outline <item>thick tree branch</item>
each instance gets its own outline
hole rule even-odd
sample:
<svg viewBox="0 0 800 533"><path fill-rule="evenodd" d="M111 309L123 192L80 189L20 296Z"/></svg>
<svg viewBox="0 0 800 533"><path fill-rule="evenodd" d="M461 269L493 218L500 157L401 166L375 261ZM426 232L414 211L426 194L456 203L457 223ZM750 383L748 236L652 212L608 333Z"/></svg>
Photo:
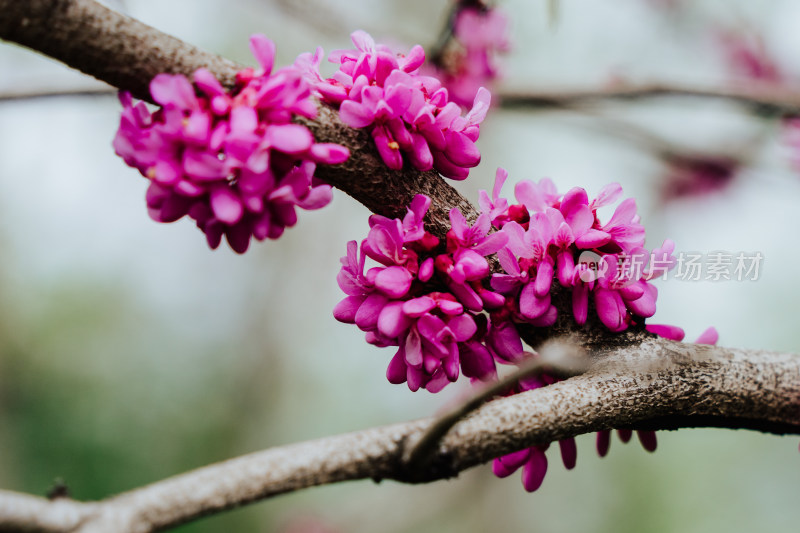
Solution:
<svg viewBox="0 0 800 533"><path fill-rule="evenodd" d="M200 67L209 68L223 83L230 86L239 67L233 62L197 48L91 0L0 0L0 38L21 44L61 61L69 66L131 93L138 98L149 99L148 83L156 75L162 72L190 74Z"/></svg>
<svg viewBox="0 0 800 533"><path fill-rule="evenodd" d="M618 427L673 428L670 419L677 418L692 426L694 420L719 427L741 428L741 421L756 421L764 432L800 434L800 355L684 344L649 337L637 345L620 347L593 354L593 364L586 373L543 388L488 402L455 425L442 439L426 472L410 471L404 458L435 420L424 419L270 449L195 470L91 505L63 500L51 501L5 492L0 493L0 529L21 531L144 532L161 530L210 514L268 497L313 486L360 479L392 479L404 482L426 482L454 476L466 469L512 451L594 431Z"/></svg>
<svg viewBox="0 0 800 533"><path fill-rule="evenodd" d="M99 509L98 504L78 502L64 498L53 500L13 492L5 490L0 490L0 531L27 532L40 532L71 531L77 528L88 518L96 516Z"/></svg>

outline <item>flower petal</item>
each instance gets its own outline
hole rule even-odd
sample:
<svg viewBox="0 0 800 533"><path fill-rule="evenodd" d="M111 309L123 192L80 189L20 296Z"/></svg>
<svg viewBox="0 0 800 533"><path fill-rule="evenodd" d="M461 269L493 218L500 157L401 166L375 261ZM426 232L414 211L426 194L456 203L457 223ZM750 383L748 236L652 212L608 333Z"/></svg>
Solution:
<svg viewBox="0 0 800 533"><path fill-rule="evenodd" d="M374 283L377 288L381 290L387 295L392 298L400 298L406 295L410 288L413 278L412 274L404 267L400 266L390 266L380 271L375 278Z"/></svg>
<svg viewBox="0 0 800 533"><path fill-rule="evenodd" d="M243 213L243 206L241 200L238 195L227 186L215 187L210 194L210 204L215 217L226 224L231 225L235 224L241 220Z"/></svg>
<svg viewBox="0 0 800 533"><path fill-rule="evenodd" d="M528 492L534 492L540 487L546 474L548 463L544 452L537 447L533 447L530 459L523 467L522 481L524 489Z"/></svg>

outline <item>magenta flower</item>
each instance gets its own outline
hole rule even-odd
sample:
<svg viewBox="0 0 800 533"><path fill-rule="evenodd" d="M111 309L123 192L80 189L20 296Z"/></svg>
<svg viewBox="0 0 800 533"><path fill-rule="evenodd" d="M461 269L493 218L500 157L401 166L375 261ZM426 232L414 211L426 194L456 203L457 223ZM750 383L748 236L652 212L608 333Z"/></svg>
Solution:
<svg viewBox="0 0 800 533"><path fill-rule="evenodd" d="M425 58L423 48L415 45L407 55L395 54L387 47L375 43L371 36L362 31L356 31L351 36L355 49L333 51L328 60L339 65L339 69L330 79L323 79L319 73L319 50L316 55L303 54L295 63L323 100L339 108L341 120L353 128L368 128L383 161L390 169L400 170L406 160L419 170L435 169L447 177L454 179L466 179L470 169L480 163L480 154L475 144L479 135L479 125L484 119L490 103L490 94L486 89L480 88L475 95L472 109L462 118L460 106L448 101L448 93L436 78L419 75L419 69Z"/></svg>
<svg viewBox="0 0 800 533"><path fill-rule="evenodd" d="M518 202L526 207L530 213L539 212L543 212L550 207L555 207L561 197L557 191L554 183L549 178L543 178L538 183L528 180L524 180L516 184L515 189L515 196Z"/></svg>
<svg viewBox="0 0 800 533"><path fill-rule="evenodd" d="M357 241L350 241L347 245L347 255L341 258L342 268L337 277L337 281L340 287L348 296L337 305L334 310L334 317L341 322L350 323L355 323L361 306L375 290L374 284L370 283L363 272L365 257L363 249L359 255ZM377 315L382 307L369 313Z"/></svg>
<svg viewBox="0 0 800 533"><path fill-rule="evenodd" d="M509 364L518 364L524 357L522 341L516 328L510 318L510 314L506 308L491 314L486 335L486 346L489 350L491 354L498 363Z"/></svg>
<svg viewBox="0 0 800 533"><path fill-rule="evenodd" d="M701 344L716 345L719 339L719 335L715 327L708 327L695 341L696 344Z"/></svg>
<svg viewBox="0 0 800 533"><path fill-rule="evenodd" d="M422 221L430 204L430 199L419 194L412 202L403 221L375 215L370 217L370 230L367 238L362 241L360 255L355 241L349 241L346 256L341 259L343 265L337 278L340 287L348 296L334 308L334 317L341 322L356 324L359 328L373 335L372 342L384 345L391 345L391 339L398 335L383 335L377 324L382 311L393 302L406 299L415 279L426 282L433 273L433 259L429 258L420 265L417 252L407 247L406 244L418 244L421 251L437 245L439 240L423 230ZM371 268L364 274L366 256L384 266Z"/></svg>
<svg viewBox="0 0 800 533"><path fill-rule="evenodd" d="M524 489L529 492L535 492L542 484L547 471L548 464L545 452L549 445L535 446L494 459L492 466L493 473L498 477L502 478L510 476L521 467L522 469L522 481Z"/></svg>
<svg viewBox="0 0 800 533"><path fill-rule="evenodd" d="M508 246L499 251L497 256L501 266L506 273L494 274L491 281L491 286L500 293L518 299L518 316L523 320L538 326L548 326L554 324L556 317L556 309L551 303L550 292L553 276L553 263L551 257L546 253L548 242L536 228L545 229L535 225L532 221L527 232L517 223L512 221L504 225L503 232L509 235Z"/></svg>
<svg viewBox="0 0 800 533"><path fill-rule="evenodd" d="M341 260L343 266L337 278L340 287L348 296L334 308L334 317L342 322L355 324L364 331L372 331L376 329L380 313L391 300L404 297L409 291L414 275L402 266L375 267L369 270L365 276L363 272L365 255L363 244L360 255L357 255L357 245L355 241L349 241L346 255Z"/></svg>
<svg viewBox="0 0 800 533"><path fill-rule="evenodd" d="M476 374L467 376L480 378L494 373L494 363L488 351L475 350L475 346L468 346L466 350L460 350L460 344L469 341L477 331L477 326L473 318L452 298L434 293L385 308L378 322L379 331L388 338L399 337L399 348L389 365L386 376L390 382L396 384L407 382L412 392L424 387L431 392L437 392L450 382L456 381L459 375L459 368L463 367L466 375L470 370Z"/></svg>
<svg viewBox="0 0 800 533"><path fill-rule="evenodd" d="M637 436L640 443L645 450L652 453L657 449L657 439L655 431L643 430L636 430ZM597 452L600 457L605 457L609 451L611 439L612 430L602 430L597 432L596 437L596 448ZM622 430L617 430L617 434L620 440L625 444L629 442L633 434L633 430L627 429Z"/></svg>
<svg viewBox="0 0 800 533"><path fill-rule="evenodd" d="M453 28L454 41L450 47L443 51L441 59L437 63L437 69L431 68L442 81L449 91L452 101L460 105L469 105L479 87L491 87L501 76L497 56L510 50L508 18L497 8L481 9L466 7L459 10L454 17Z"/></svg>
<svg viewBox="0 0 800 533"><path fill-rule="evenodd" d="M634 198L628 198L621 203L617 208L608 223L607 223L599 229L611 236L611 242L615 244L622 252L629 252L644 245L644 238L645 232L643 227L638 221L639 219L636 213L636 204Z"/></svg>
<svg viewBox="0 0 800 533"><path fill-rule="evenodd" d="M677 326L662 324L648 324L646 327L647 331L661 337L676 341L681 341L685 338L685 333L683 329ZM709 327L693 342L696 344L703 344L714 345L718 342L719 336L715 327Z"/></svg>
<svg viewBox="0 0 800 533"><path fill-rule="evenodd" d="M479 190L479 204L482 213L487 214L492 225L500 229L505 221L501 217L505 215L509 207L508 201L500 196L500 192L508 176L507 170L498 167L496 172L494 185L491 199L485 190Z"/></svg>
<svg viewBox="0 0 800 533"><path fill-rule="evenodd" d="M526 180L515 184L515 196L519 204L511 205L498 194L507 175L499 170L491 200L484 191L481 196L482 208L499 232L508 234L508 244L496 254L504 272L492 275L491 286L517 305L504 313L514 322L528 322L538 326L549 326L556 321L556 311L550 301L551 284L556 280L563 286L572 288L574 318L578 324L584 324L588 318L589 303L591 299L602 323L613 332L623 331L635 322L640 323L655 313L657 290L649 281L662 275L675 266L674 243L669 240L651 253L644 248L644 229L639 220L634 199L627 199L620 203L607 223L602 223L597 216L597 208L615 203L623 193L619 184L613 183L603 188L595 199L590 201L585 189L575 187L561 197L550 180L544 179L537 183Z"/></svg>
<svg viewBox="0 0 800 533"><path fill-rule="evenodd" d="M398 348L387 370L387 377L391 383L407 383L412 390L423 388L436 393L462 374L473 380L489 380L496 377L494 348L505 354L515 339L503 327L490 327L481 311L505 306L505 298L483 286L481 281L488 278L489 265L485 257L504 245L507 239L506 234L489 234L488 217L480 218L471 228L458 210L451 212L453 228L448 235L447 251L439 249L439 241L424 229L424 217L430 205L430 198L420 195L413 199L403 220L374 215L370 217L370 230L359 251L355 240L348 244L348 253L342 260L342 268L337 279L340 287L347 295L334 309L336 320L355 324L366 333L368 342L380 346L394 346ZM364 272L366 257L380 264ZM516 357L521 353L521 341L517 338ZM491 349L488 342L497 346Z"/></svg>
<svg viewBox="0 0 800 533"><path fill-rule="evenodd" d="M721 191L733 182L742 166L743 162L740 158L733 156L708 154L710 155L692 155L682 156L676 155L669 158L666 162L661 188L662 200L669 201L686 197L695 197L713 194ZM785 120L783 125L790 126L791 120Z"/></svg>
<svg viewBox="0 0 800 533"><path fill-rule="evenodd" d="M479 216L474 225L470 227L462 213L455 208L450 211L451 229L447 234L447 254L438 255L434 264L444 277L449 289L472 311L479 311L485 307L490 309L502 306L505 300L502 296L488 290L479 282L489 275L489 265L485 257L494 253L507 243L508 235L500 232L489 234L490 224L487 214Z"/></svg>
<svg viewBox="0 0 800 533"><path fill-rule="evenodd" d="M274 44L264 36L251 37L251 49L261 65L259 70L247 69L237 74L238 88L229 92L204 68L194 73L194 85L181 75L158 74L150 84L151 96L161 107L152 114L143 103L135 103L127 92L120 95L123 111L114 146L116 153L150 180L147 196L148 213L157 222L173 222L188 214L206 235L209 246L216 249L224 235L235 252L244 253L253 237L260 240L277 238L297 221L296 208L318 209L331 202L331 187L314 177L315 164L339 164L349 157L347 149L336 144L316 143L308 128L291 122L298 115L311 118L317 115L310 88L297 68L289 67L273 72Z"/></svg>
<svg viewBox="0 0 800 533"><path fill-rule="evenodd" d="M469 249L483 256L492 255L508 243L508 235L502 232L490 233L491 225L489 215L481 214L475 222L473 226L469 226L465 217L457 208L453 208L449 214L451 229L447 234L447 247L449 251Z"/></svg>
<svg viewBox="0 0 800 533"><path fill-rule="evenodd" d="M598 315L604 325L612 331L621 331L626 329L633 315L640 317L651 317L655 312L655 303L657 295L657 289L652 285L641 279L633 280L621 273L618 268L616 255L603 255L601 268L603 272L596 281L593 288L594 300Z"/></svg>

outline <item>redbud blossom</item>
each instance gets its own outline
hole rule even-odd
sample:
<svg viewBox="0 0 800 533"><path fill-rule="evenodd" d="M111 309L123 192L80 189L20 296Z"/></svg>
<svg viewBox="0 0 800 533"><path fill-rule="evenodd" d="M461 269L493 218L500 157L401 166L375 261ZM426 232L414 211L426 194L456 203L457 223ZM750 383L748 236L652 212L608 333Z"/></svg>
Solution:
<svg viewBox="0 0 800 533"><path fill-rule="evenodd" d="M339 69L331 78L323 79L318 70L322 52L319 48L315 55L303 54L295 62L322 100L338 107L342 121L351 127L368 129L385 164L393 170L400 170L406 161L419 170L435 169L448 178L462 180L468 176L469 170L480 162L480 153L475 143L478 139L480 123L484 120L491 100L489 91L481 87L475 94L472 108L464 117L457 103L449 101L448 90L434 77L420 75L419 70L425 59L424 51L418 44L405 55L392 52L387 46L378 44L364 31L355 31L351 37L356 49L333 51L328 60L339 65Z"/></svg>
<svg viewBox="0 0 800 533"><path fill-rule="evenodd" d="M211 73L202 68L193 73L194 85L182 75L159 74L150 83L151 98L162 107L152 113L143 102L134 103L129 93L120 93L123 111L114 146L116 153L150 180L146 198L150 217L159 222L174 222L187 214L206 235L209 246L216 249L224 235L235 252L242 253L247 250L251 237L261 240L278 238L286 228L297 222L296 208L319 209L331 201L332 189L314 176L315 164L336 164L348 159L349 153L344 146L316 142L307 127L292 122L296 115L314 119L317 110L309 86L298 69L289 66L272 73L275 49L273 42L261 35L251 37L251 49L262 67L257 70L247 69L237 74L237 87L228 92Z"/></svg>

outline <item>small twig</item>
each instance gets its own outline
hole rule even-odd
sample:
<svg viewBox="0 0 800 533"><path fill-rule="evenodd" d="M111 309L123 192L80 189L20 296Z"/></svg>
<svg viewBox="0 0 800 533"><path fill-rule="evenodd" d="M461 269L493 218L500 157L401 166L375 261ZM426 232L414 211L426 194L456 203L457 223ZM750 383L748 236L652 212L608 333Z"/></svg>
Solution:
<svg viewBox="0 0 800 533"><path fill-rule="evenodd" d="M552 339L541 346L538 354L523 352L526 357L525 362L515 371L504 378L486 386L466 401L435 420L414 446L408 446L404 461L413 477L414 473L424 469L436 447L447 432L460 420L492 398L501 394L523 379L547 373L563 378L570 377L584 373L589 367L585 352L577 345L564 339Z"/></svg>
<svg viewBox="0 0 800 533"><path fill-rule="evenodd" d="M576 101L557 106L559 110L575 113L590 119L596 120L604 133L612 133L620 138L639 145L644 149L650 151L664 164L668 166L696 160L725 161L735 162L738 167L746 166L752 163L756 154L770 137L775 135L776 120L765 120L766 125L750 138L739 142L734 147L729 146L723 150L698 150L672 142L648 129L635 123L614 117L597 110L594 106Z"/></svg>
<svg viewBox="0 0 800 533"><path fill-rule="evenodd" d="M665 97L731 100L752 108L757 111L788 115L800 113L800 91L770 83L752 83L727 87L698 87L659 83L632 84L624 83L604 88L539 90L529 91L507 90L498 96L503 107L511 109L524 108L560 107L579 102L610 100L630 100Z"/></svg>
<svg viewBox="0 0 800 533"><path fill-rule="evenodd" d="M444 61L445 52L453 39L455 39L455 24L459 13L466 8L472 8L484 11L489 8L486 1L482 0L459 0L454 2L446 18L445 23L440 32L434 45L427 49L426 54L429 62L438 68L445 68Z"/></svg>
<svg viewBox="0 0 800 533"><path fill-rule="evenodd" d="M558 24L560 19L560 0L547 0L547 11L548 23L551 28L555 28Z"/></svg>
<svg viewBox="0 0 800 533"><path fill-rule="evenodd" d="M565 111L575 113L590 119L595 119L602 124L602 132L609 132L640 145L644 149L651 150L659 155L668 154L686 153L688 151L654 133L649 129L628 121L607 115L589 106L576 102L558 107Z"/></svg>
<svg viewBox="0 0 800 533"><path fill-rule="evenodd" d="M11 90L6 91L0 90L0 103L14 101L58 97L103 97L116 96L119 91L112 87L99 85L95 87L59 87Z"/></svg>
<svg viewBox="0 0 800 533"><path fill-rule="evenodd" d="M454 34L453 30L457 14L461 8L460 2L455 2L451 8L448 14L444 24L438 35L436 42L428 49L426 55L429 62L438 68L443 68L443 62L444 52L453 38Z"/></svg>

